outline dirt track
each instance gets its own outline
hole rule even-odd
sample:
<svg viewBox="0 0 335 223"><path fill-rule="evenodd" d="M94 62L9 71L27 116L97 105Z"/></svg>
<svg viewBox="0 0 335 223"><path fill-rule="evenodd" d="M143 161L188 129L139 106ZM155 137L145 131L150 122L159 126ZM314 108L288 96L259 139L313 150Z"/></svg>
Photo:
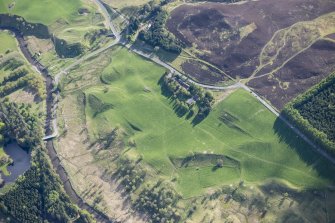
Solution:
<svg viewBox="0 0 335 223"><path fill-rule="evenodd" d="M205 3L199 4L184 4L173 10L167 24L167 28L190 47L195 48L199 51L198 57L216 66L233 78L248 78L254 74L260 64L260 56L263 48L271 39L277 31L291 26L301 21L309 21L331 12L335 11L335 2L330 0L284 0L280 1L266 0L250 1L240 4ZM303 92L329 74L334 68L335 64L333 43L331 43L335 34L327 35L328 41L319 41L313 44L311 48L299 54L273 74L274 78L268 80L267 77L254 79L248 85L272 103L277 109L281 109L286 103L298 94ZM288 43L274 63L262 70L257 76L270 72L287 59L283 55L287 57L296 46L296 42ZM295 36L292 32L297 30L289 30L290 35L294 38L300 38L301 42L308 42L310 30L302 29L308 36ZM216 77L209 76L206 72L202 72L203 78L213 84L218 81ZM277 41L279 47L286 44ZM188 63L183 65L190 70ZM269 50L268 56L273 56Z"/></svg>
<svg viewBox="0 0 335 223"><path fill-rule="evenodd" d="M312 86L318 83L324 78L328 76L331 72L335 70L335 42L332 42L324 40L320 40L314 44L308 49L288 62L285 66L270 76L265 76L251 80L247 85L256 90L258 94L262 95L270 101L279 109L283 108L285 104L298 95L302 93L311 86Z"/></svg>
<svg viewBox="0 0 335 223"><path fill-rule="evenodd" d="M259 1L252 1L241 4L231 4L209 3L194 5L183 5L172 11L171 17L167 23L167 28L189 46L196 45L198 49L205 53L199 56L224 70L232 77L249 77L258 64L258 57L263 47L271 38L276 31L290 26L299 21L311 20L330 12L335 11L335 2L328 0L327 1L321 0L317 1L309 0L286 0L280 1L263 0Z"/></svg>

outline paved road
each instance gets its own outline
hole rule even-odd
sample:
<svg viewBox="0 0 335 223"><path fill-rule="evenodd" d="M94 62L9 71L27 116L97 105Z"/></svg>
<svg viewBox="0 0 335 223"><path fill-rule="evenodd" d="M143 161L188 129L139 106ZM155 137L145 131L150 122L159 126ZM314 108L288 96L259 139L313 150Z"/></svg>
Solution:
<svg viewBox="0 0 335 223"><path fill-rule="evenodd" d="M252 94L255 98L259 101L269 110L274 114L280 119L290 128L299 136L306 142L317 152L323 156L335 165L335 158L331 156L323 150L321 149L307 137L297 128L293 125L286 119L274 108L268 103L259 96L248 87L243 84L240 84L241 87Z"/></svg>
<svg viewBox="0 0 335 223"><path fill-rule="evenodd" d="M136 48L131 45L126 44L122 42L120 43L133 52L154 62L164 67L170 71L170 72L182 77L187 80L187 82L191 83L206 89L213 90L225 90L239 88L240 86L239 82L229 86L219 86L202 84L191 79L186 75L177 70L170 65L160 60L159 57L158 57L153 54L146 53Z"/></svg>
<svg viewBox="0 0 335 223"><path fill-rule="evenodd" d="M258 95L254 92L248 87L245 85L241 83L239 83L240 87L251 93L252 95L253 96L259 101L269 110L278 117L280 116L279 112L272 106L264 100Z"/></svg>
<svg viewBox="0 0 335 223"><path fill-rule="evenodd" d="M107 10L101 2L100 0L93 0L99 7L105 18L108 27L113 33L115 37L115 41L112 43L91 53L84 56L78 59L73 63L65 68L55 75L54 84L57 86L62 76L67 74L71 69L80 64L88 59L93 57L97 55L118 44L122 45L127 48L133 52L146 58L164 67L173 73L182 77L187 80L187 82L197 85L206 89L213 90L225 90L239 88L240 86L238 82L230 86L223 87L211 85L202 84L188 78L187 75L183 74L168 64L162 61L156 56L144 52L140 50L135 48L131 45L128 45L125 41L121 41L121 35L117 31L112 22L111 23L111 18ZM58 137L57 117L55 117L53 121L53 127L54 131L53 134L45 136L43 139L46 140ZM56 96L59 98L59 95Z"/></svg>
<svg viewBox="0 0 335 223"><path fill-rule="evenodd" d="M114 34L116 38L116 42L120 41L121 37L120 33L118 33L113 23L112 24L112 20L107 10L103 4L100 0L94 0L94 2L98 5L100 10L103 14L105 18L105 20L107 24L107 25L113 33Z"/></svg>
<svg viewBox="0 0 335 223"><path fill-rule="evenodd" d="M107 25L116 37L115 41L111 44L105 47L91 53L79 59L75 62L56 75L55 80L57 85L61 75L65 74L72 68L84 61L106 50L115 45L120 44L124 46L133 52L146 58L164 67L173 73L182 77L187 80L187 82L191 83L206 89L219 91L231 89L242 88L249 92L261 103L270 111L278 117L298 135L303 139L310 145L318 152L334 164L335 164L335 159L325 152L319 148L299 130L287 121L273 106L268 103L248 87L242 83L238 82L232 85L224 87L220 86L208 85L199 83L189 78L184 74L174 68L170 65L162 61L156 56L153 54L146 53L132 46L121 40L121 35L116 30L111 20L109 13L100 0L94 0L99 7L105 18ZM54 123L55 131L51 136L45 136L48 137L56 138L58 133L57 128L57 122L55 117Z"/></svg>

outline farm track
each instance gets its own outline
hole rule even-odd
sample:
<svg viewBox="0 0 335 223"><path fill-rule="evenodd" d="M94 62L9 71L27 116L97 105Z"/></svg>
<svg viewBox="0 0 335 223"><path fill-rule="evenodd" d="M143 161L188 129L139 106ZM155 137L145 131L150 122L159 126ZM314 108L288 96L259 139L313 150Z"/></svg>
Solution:
<svg viewBox="0 0 335 223"><path fill-rule="evenodd" d="M320 149L297 129L278 113L270 104L265 101L245 85L239 82L227 87L223 87L201 84L190 79L184 74L178 71L168 64L162 61L158 57L145 53L121 40L121 36L116 30L111 21L111 19L106 9L100 1L101 0L94 0L101 10L106 20L107 24L115 36L115 41L107 46L91 53L79 59L56 75L54 79L50 76L45 68L38 62L34 60L27 48L22 35L18 34L15 30L12 30L15 34L20 46L22 52L34 69L38 71L46 79L47 97L47 115L45 128L46 137L43 139L51 139L58 136L57 121L56 117L53 117L53 113L57 105L55 101L58 100L53 100L52 95L54 88L54 84L58 84L61 77L63 75L76 66L88 59L97 55L118 44L122 45L131 51L154 62L166 68L171 72L183 77L185 77L188 82L210 90L215 90L219 91L239 88L243 88L249 92L269 110L278 117L298 135L314 148L319 153L330 161L335 165L335 159L330 156L325 152ZM48 141L46 144L49 156L55 169L63 182L65 190L70 197L80 208L88 210L91 213L101 222L112 222L109 218L102 213L98 212L86 203L78 195L73 188L69 179L67 173L61 163L52 141Z"/></svg>
<svg viewBox="0 0 335 223"><path fill-rule="evenodd" d="M100 0L94 0L101 10L106 20L107 25L111 30L116 37L115 41L111 44L79 59L75 62L56 75L55 80L56 85L60 79L61 75L66 74L72 68L84 61L114 46L119 44L127 48L131 51L147 59L152 61L157 64L163 66L171 72L184 78L188 82L204 88L209 90L218 91L229 90L233 89L242 88L251 93L251 95L255 98L277 117L281 120L299 136L307 143L317 152L328 160L335 165L335 159L327 153L321 149L309 139L298 129L283 117L273 106L263 99L258 95L251 89L244 84L240 82L236 82L235 84L225 87L209 85L199 83L193 80L188 78L188 76L178 71L174 68L168 64L162 61L156 56L144 52L136 48L132 45L127 44L124 40L122 40L121 36L116 30L112 22L111 18L106 9ZM57 133L57 124L55 130Z"/></svg>

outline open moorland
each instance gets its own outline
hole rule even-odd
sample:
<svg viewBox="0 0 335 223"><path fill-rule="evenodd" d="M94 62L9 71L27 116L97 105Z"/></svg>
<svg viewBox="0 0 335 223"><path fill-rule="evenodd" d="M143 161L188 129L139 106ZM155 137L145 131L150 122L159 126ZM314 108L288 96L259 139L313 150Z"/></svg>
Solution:
<svg viewBox="0 0 335 223"><path fill-rule="evenodd" d="M242 218L236 213L240 196L246 200L239 211L251 219L260 219L263 215L270 223L272 219L301 218L303 208L312 208L324 219L329 209L324 199L314 197L313 192L305 192L313 188L318 193L334 193L326 188L333 184L334 174L333 166L313 150L246 91L238 90L226 95L223 101L217 103L208 117L198 124L194 124L192 115L181 116L176 113L174 100L168 97L160 81L166 70L130 52L125 48L118 46L103 56L95 58L75 68L64 78L62 86L64 99L60 111L63 118L59 125L65 130L59 141L58 151L76 190L86 199L107 214L124 220L129 217L129 212L122 208L123 203L119 193L127 192L128 182L117 174L124 168L120 163L125 159L135 163L137 171L143 174L144 182L132 186L130 199L135 207L145 188L145 182L152 184L159 179L163 182L169 184L180 197L176 204L182 219L192 222L204 222L200 220L215 218L215 222L221 222L229 215L237 219ZM227 216L215 217L213 212L207 217L209 209L207 205L215 207L217 202L225 204ZM262 204L259 209L253 209L253 194L258 194ZM308 198L321 205L306 206ZM271 204L266 214L262 214L268 200ZM280 206L280 214L276 214L276 205ZM307 220L312 220L313 216L304 216ZM218 160L222 161L222 166L217 167ZM267 182L269 187L260 187ZM288 213L291 206L294 214ZM248 205L254 211L248 212ZM221 214L221 208L214 208ZM132 168L128 177L132 177ZM116 197L110 201L110 196ZM188 212L195 206L195 210Z"/></svg>
<svg viewBox="0 0 335 223"><path fill-rule="evenodd" d="M318 83L324 78L326 77L335 70L335 65L333 62L335 58L334 52L335 48L335 42L327 40L319 40L306 50L290 60L286 64L276 71L269 75L260 76L252 80L247 84L252 88L256 89L259 94L263 95L278 108L281 109L294 97L304 92L312 86Z"/></svg>
<svg viewBox="0 0 335 223"><path fill-rule="evenodd" d="M172 11L166 26L173 34L187 45L187 50L191 51L198 57L220 68L223 72L236 79L242 79L263 96L279 109L288 101L315 84L328 74L335 67L331 55L334 40L328 36L334 33L334 15L335 5L333 1L316 1L304 0L294 1L290 0L278 1L262 0L231 4L215 3L185 4L178 7ZM307 62L308 58L313 58L313 64L320 62L316 67ZM218 82L214 76L211 83ZM193 73L188 70L189 75ZM322 71L318 67L323 67Z"/></svg>
<svg viewBox="0 0 335 223"><path fill-rule="evenodd" d="M3 0L0 5L0 98L0 158L0 171L8 175L6 169L12 160L4 153L12 139L19 146L31 151L32 165L18 180L0 189L0 215L11 216L19 222L33 222L37 221L91 223L93 215L98 222L152 223L173 222L197 223L248 222L335 222L335 161L312 143L334 147L334 95L335 3L330 0L286 0L280 1L264 0L227 3L217 0L201 3L197 1L144 0L104 1L89 0L31 1ZM253 91L264 97L279 109L294 97L319 82L321 83L287 105L281 115ZM90 213L80 210L72 201ZM55 169L60 178L54 174Z"/></svg>

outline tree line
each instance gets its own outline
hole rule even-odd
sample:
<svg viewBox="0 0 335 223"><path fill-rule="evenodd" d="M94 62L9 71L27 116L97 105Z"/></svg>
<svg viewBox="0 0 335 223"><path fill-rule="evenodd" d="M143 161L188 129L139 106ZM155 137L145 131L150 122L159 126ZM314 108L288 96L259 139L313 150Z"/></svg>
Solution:
<svg viewBox="0 0 335 223"><path fill-rule="evenodd" d="M21 68L22 64L21 62L14 59L9 59L1 64L0 67L1 67L6 70L10 69L12 71L7 77L6 75L1 83L0 81L0 97L4 97L16 91L21 88L28 87L35 91L38 96L42 99L46 99L46 91L44 83L42 77L36 75L31 73L25 68Z"/></svg>
<svg viewBox="0 0 335 223"><path fill-rule="evenodd" d="M41 147L34 147L34 154L31 168L22 176L19 177L15 183L15 185L10 187L9 191L0 196L0 210L5 214L11 216L18 222L37 223L56 222L54 223L67 222L87 223L93 221L92 217L87 212L79 210L79 208L72 203L64 191L60 181L53 171L47 158L47 156Z"/></svg>
<svg viewBox="0 0 335 223"><path fill-rule="evenodd" d="M128 37L132 35L137 32L140 27L140 23L147 23L151 25L147 30L140 31L139 36L140 39L155 47L160 47L165 50L171 52L180 53L182 49L182 43L171 33L165 28L165 24L168 17L168 13L162 7L172 1L170 0L164 0L159 2L155 1L151 1L146 4L140 8L137 13L130 18L128 28L127 26L128 33Z"/></svg>
<svg viewBox="0 0 335 223"><path fill-rule="evenodd" d="M14 185L10 185L6 192L0 195L0 211L4 214L14 219L14 222L25 222L29 223L42 222L44 223L49 222L70 222L83 223L94 222L89 213L81 210L75 205L71 203L69 198L63 189L61 181L52 168L45 149L42 139L43 131L41 123L37 115L33 113L31 107L28 105L11 102L6 99L0 103L0 128L3 129L5 141L14 140L26 149L32 151L32 164L31 168L18 178Z"/></svg>
<svg viewBox="0 0 335 223"><path fill-rule="evenodd" d="M144 183L147 177L147 173L141 165L142 157L135 161L121 157L118 162L118 169L114 175L117 178L127 194L130 194L132 206L137 210L146 214L150 217L149 222L157 223L174 222L179 222L181 218L181 214L177 210L177 204L180 198L180 197L170 185L164 183L160 180L154 182L156 183L144 185Z"/></svg>
<svg viewBox="0 0 335 223"><path fill-rule="evenodd" d="M158 182L152 186L148 185L141 191L137 199L134 203L135 208L140 211L142 211L147 214L151 217L151 222L156 223L170 223L179 222L181 219L181 215L177 209L177 204L180 198L172 187L167 184L163 184L162 180Z"/></svg>
<svg viewBox="0 0 335 223"><path fill-rule="evenodd" d="M17 60L16 58L11 58L5 61L0 64L0 69L4 69L5 71L10 70L14 70L20 67L21 66L25 65L24 64L21 60Z"/></svg>
<svg viewBox="0 0 335 223"><path fill-rule="evenodd" d="M188 117L192 117L196 112L197 110L196 119L203 119L208 116L212 108L214 102L214 98L211 92L207 91L200 87L193 84L189 85L177 75L173 75L165 74L162 83L163 91L175 101L175 110L178 115L182 116L189 112ZM198 109L195 109L195 104Z"/></svg>
<svg viewBox="0 0 335 223"><path fill-rule="evenodd" d="M289 103L286 106L283 111L283 115L292 122L307 136L315 143L331 153L335 155L335 132L334 128L335 118L335 73L332 73L331 75L305 93L299 96Z"/></svg>
<svg viewBox="0 0 335 223"><path fill-rule="evenodd" d="M78 56L84 51L84 46L79 42L73 44L69 43L65 40L56 37L51 33L46 25L39 23L31 23L25 20L23 17L15 15L5 14L0 14L0 28L8 29L19 34L23 36L34 36L40 39L52 39L57 55L62 58L70 58Z"/></svg>

